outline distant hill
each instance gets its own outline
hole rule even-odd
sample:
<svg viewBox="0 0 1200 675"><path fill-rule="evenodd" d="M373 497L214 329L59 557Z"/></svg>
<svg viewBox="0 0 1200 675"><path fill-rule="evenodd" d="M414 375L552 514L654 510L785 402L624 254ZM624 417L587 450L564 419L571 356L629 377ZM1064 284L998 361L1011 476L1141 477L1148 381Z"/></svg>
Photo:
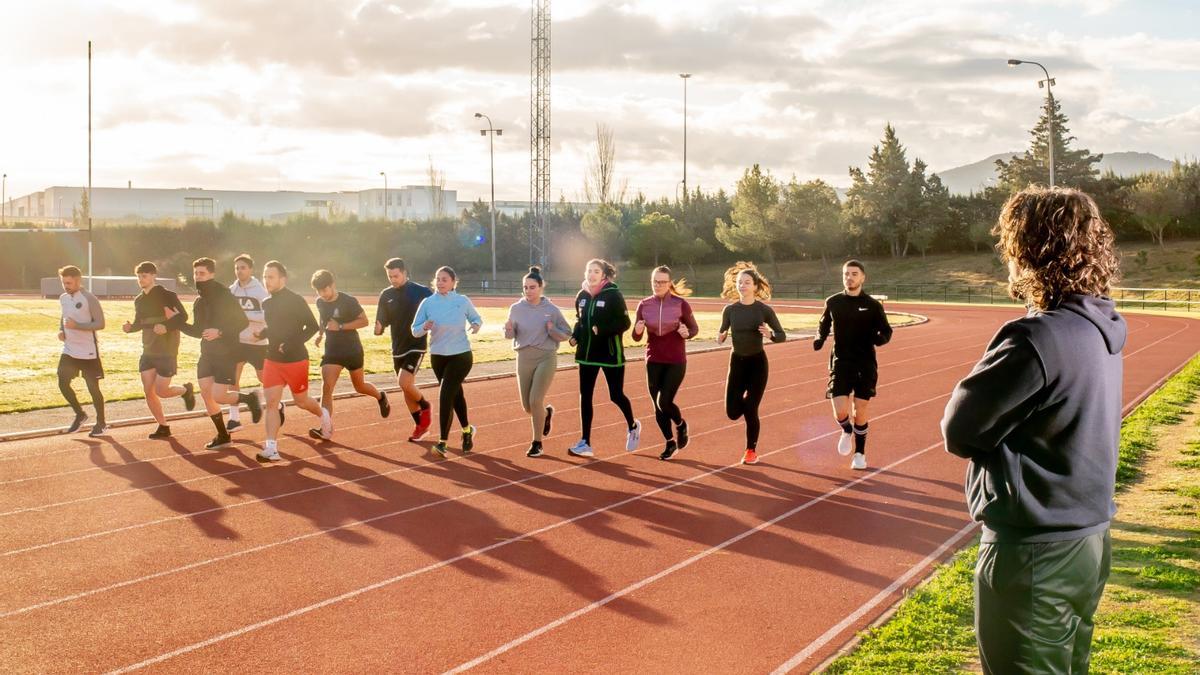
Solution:
<svg viewBox="0 0 1200 675"><path fill-rule="evenodd" d="M936 172L952 194L965 194L996 184L995 161L999 159L1007 160L1021 153L1009 152L996 154L976 162L942 171ZM1135 152L1107 152L1098 166L1101 173L1111 170L1118 175L1125 176L1148 172L1169 170L1173 163L1151 153Z"/></svg>

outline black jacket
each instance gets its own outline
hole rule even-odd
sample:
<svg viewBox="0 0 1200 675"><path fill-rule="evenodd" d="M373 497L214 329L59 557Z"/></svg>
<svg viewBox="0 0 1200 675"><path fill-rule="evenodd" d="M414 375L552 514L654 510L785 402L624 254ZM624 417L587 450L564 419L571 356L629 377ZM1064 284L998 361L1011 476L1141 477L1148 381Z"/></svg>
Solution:
<svg viewBox="0 0 1200 675"><path fill-rule="evenodd" d="M819 321L818 335L814 342L814 348L820 349L832 329L835 341L830 357L830 369L845 368L852 370L874 370L877 366L875 347L887 344L894 333L881 303L866 293L852 296L843 292L830 296L825 300L824 309Z"/></svg>
<svg viewBox="0 0 1200 675"><path fill-rule="evenodd" d="M624 298L615 283L609 282L594 297L587 289L581 289L575 300L576 321L574 325L572 336L576 341L575 361L580 364L612 367L625 365L622 336L632 325Z"/></svg>
<svg viewBox="0 0 1200 675"><path fill-rule="evenodd" d="M948 452L971 460L967 467L966 492L971 516L984 524L984 542L1042 542L1075 539L1105 530L1115 512L1114 491L1122 406L1122 355L1127 326L1110 299L1084 295L1068 295L1055 309L1008 322L997 332L980 362L953 392L941 424Z"/></svg>
<svg viewBox="0 0 1200 675"><path fill-rule="evenodd" d="M308 360L309 356L306 345L307 341L317 333L319 328L311 308L303 297L285 287L273 293L263 304L266 327L259 332L259 337L268 339L269 344L266 358L277 363L290 363Z"/></svg>
<svg viewBox="0 0 1200 675"><path fill-rule="evenodd" d="M239 334L249 323L244 311L229 289L214 279L196 283L199 296L193 304L193 323L180 325L180 329L183 333L195 338L201 338L201 355L217 358L231 358L235 356L239 341ZM211 341L202 339L203 331L209 328L217 328L221 334L219 338Z"/></svg>

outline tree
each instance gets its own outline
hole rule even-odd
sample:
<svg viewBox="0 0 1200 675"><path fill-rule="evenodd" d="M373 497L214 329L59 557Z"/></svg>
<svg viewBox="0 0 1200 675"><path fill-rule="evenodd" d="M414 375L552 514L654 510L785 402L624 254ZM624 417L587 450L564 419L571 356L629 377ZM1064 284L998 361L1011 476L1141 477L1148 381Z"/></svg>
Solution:
<svg viewBox="0 0 1200 675"><path fill-rule="evenodd" d="M441 218L444 214L444 198L445 176L444 171L437 169L434 164L431 156L429 156L428 176L431 189L432 210L434 219Z"/></svg>
<svg viewBox="0 0 1200 675"><path fill-rule="evenodd" d="M952 222L949 192L935 173L926 178L925 172L926 166L922 160L917 159L910 174L908 194L910 201L906 216L907 226L905 254L909 243L916 247L924 257L931 246Z"/></svg>
<svg viewBox="0 0 1200 675"><path fill-rule="evenodd" d="M1098 171L1095 165L1102 160L1103 154L1093 155L1086 149L1074 150L1069 146L1077 139L1070 134L1067 116L1061 112L1059 100L1050 98L1043 105L1040 117L1034 128L1029 132L1033 139L1030 148L1021 156L1013 157L1011 161L995 160L1000 184L1012 194L1032 184L1047 184L1049 179L1048 160L1049 121L1053 115L1055 181L1057 186L1085 189L1095 181Z"/></svg>
<svg viewBox="0 0 1200 675"><path fill-rule="evenodd" d="M580 229L585 237L598 246L606 257L616 257L621 251L621 212L611 204L604 203L595 209L585 214L582 218Z"/></svg>
<svg viewBox="0 0 1200 675"><path fill-rule="evenodd" d="M651 264L655 266L660 265L660 259L669 252L673 252L680 241L680 228L673 217L654 211L643 216L631 231L632 258L640 265Z"/></svg>
<svg viewBox="0 0 1200 675"><path fill-rule="evenodd" d="M779 273L775 250L782 244L790 243L779 226L777 209L779 205L780 187L768 172L763 172L756 163L752 168L745 170L743 177L738 181L729 222L722 220L716 222L716 238L731 251L744 252L765 251L777 278Z"/></svg>
<svg viewBox="0 0 1200 675"><path fill-rule="evenodd" d="M622 181L618 186L615 177L615 166L616 146L612 129L605 124L597 123L594 153L589 159L584 185L585 201L600 204L622 203L626 189L626 182Z"/></svg>
<svg viewBox="0 0 1200 675"><path fill-rule="evenodd" d="M839 201L836 191L819 179L800 184L794 177L783 189L778 213L786 228L794 233L794 246L798 249L803 248L809 254L820 258L827 272L829 256L839 250L842 244L844 232Z"/></svg>
<svg viewBox="0 0 1200 675"><path fill-rule="evenodd" d="M907 249L908 212L913 207L913 180L904 147L900 144L894 128L889 124L885 126L883 142L873 147L866 173L856 167L849 168L853 184L847 193L846 211L851 233L857 235L868 244L883 243L893 257L903 256Z"/></svg>
<svg viewBox="0 0 1200 675"><path fill-rule="evenodd" d="M1142 176L1134 186L1128 190L1128 201L1142 228L1149 232L1160 248L1164 247L1165 230L1179 221L1188 211L1187 195L1181 189L1175 176L1158 173L1150 173Z"/></svg>

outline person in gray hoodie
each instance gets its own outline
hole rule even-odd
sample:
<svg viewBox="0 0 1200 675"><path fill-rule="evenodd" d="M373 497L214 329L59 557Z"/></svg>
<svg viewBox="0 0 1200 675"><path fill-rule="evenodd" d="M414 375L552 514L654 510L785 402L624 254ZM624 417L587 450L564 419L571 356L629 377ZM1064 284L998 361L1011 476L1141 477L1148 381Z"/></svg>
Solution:
<svg viewBox="0 0 1200 675"><path fill-rule="evenodd" d="M559 308L543 295L544 281L539 267L533 265L523 279L523 298L510 306L508 319L504 327L505 337L512 340L516 356L517 381L523 409L531 416L533 438L526 455L532 458L543 454L543 438L550 433L554 408L544 402L557 369L557 353L560 343L571 338L572 329Z"/></svg>
<svg viewBox="0 0 1200 675"><path fill-rule="evenodd" d="M948 452L967 459L966 494L972 518L982 523L983 533L975 575L975 629L984 673L1087 673L1095 614L1110 570L1111 552L1109 525L1115 511L1114 495L1122 401L1122 352L1126 339L1126 324L1107 295L1119 271L1113 233L1089 195L1074 189L1028 188L1009 199L993 232L999 239L997 250L1008 265L1010 294L1030 306L1028 315L1002 325L973 371L952 391L941 425Z"/></svg>

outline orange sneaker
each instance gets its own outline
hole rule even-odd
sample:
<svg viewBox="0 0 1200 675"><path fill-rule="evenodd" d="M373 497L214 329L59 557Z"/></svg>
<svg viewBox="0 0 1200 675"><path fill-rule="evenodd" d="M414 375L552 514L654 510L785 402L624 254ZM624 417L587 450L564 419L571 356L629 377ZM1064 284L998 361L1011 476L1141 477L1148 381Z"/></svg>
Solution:
<svg viewBox="0 0 1200 675"><path fill-rule="evenodd" d="M742 460L742 464L756 464L758 460L757 454L754 449L747 449L744 455Z"/></svg>

